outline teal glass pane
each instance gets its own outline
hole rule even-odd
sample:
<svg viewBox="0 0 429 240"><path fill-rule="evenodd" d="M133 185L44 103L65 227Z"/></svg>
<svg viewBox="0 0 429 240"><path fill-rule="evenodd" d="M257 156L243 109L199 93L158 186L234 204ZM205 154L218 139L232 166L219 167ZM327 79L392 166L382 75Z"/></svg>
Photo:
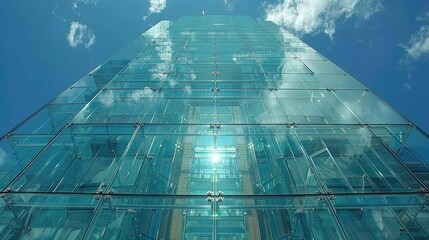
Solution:
<svg viewBox="0 0 429 240"><path fill-rule="evenodd" d="M363 123L376 124L407 124L408 122L404 117L394 110L388 105L372 93L368 91L364 90L339 90L334 93Z"/></svg>
<svg viewBox="0 0 429 240"><path fill-rule="evenodd" d="M318 74L316 77L322 81L328 88L337 89L365 89L365 87L360 83L359 82L348 75L341 74L331 75L322 74Z"/></svg>
<svg viewBox="0 0 429 240"><path fill-rule="evenodd" d="M112 89L122 89L133 88L142 89L147 87L152 88L167 88L165 89L174 88L180 89L187 88L209 88L213 87L214 75L210 73L198 73L194 72L186 73L162 73L155 73L151 74L145 73L138 73L122 74L116 77L114 81L107 85L107 88Z"/></svg>
<svg viewBox="0 0 429 240"><path fill-rule="evenodd" d="M429 213L427 205L422 205L426 200L420 195L404 195L370 196L366 195L357 197L343 196L336 198L333 202L336 212L346 234L349 239L424 239L429 237L428 227Z"/></svg>
<svg viewBox="0 0 429 240"><path fill-rule="evenodd" d="M313 73L318 74L344 74L344 71L332 63L326 60L319 61L315 60L301 59L301 60Z"/></svg>
<svg viewBox="0 0 429 240"><path fill-rule="evenodd" d="M392 152L383 143L379 138L366 128L355 126L337 126L335 127L297 127L295 130L308 158L315 170L317 176L326 191L336 193L376 193L415 192L419 191L423 186Z"/></svg>
<svg viewBox="0 0 429 240"><path fill-rule="evenodd" d="M88 88L76 87L72 87L67 90L58 96L54 101L54 103L62 104L69 103L86 103L90 101L97 94L98 90L97 88Z"/></svg>
<svg viewBox="0 0 429 240"><path fill-rule="evenodd" d="M213 110L215 105L214 102L213 93L210 89L202 90L192 90L164 91L160 89L155 89L146 88L135 90L106 90L101 93L84 109L78 114L74 120L75 123L162 123L202 123L207 124L214 121L214 117Z"/></svg>
<svg viewBox="0 0 429 240"><path fill-rule="evenodd" d="M213 130L208 125L180 126L164 126L142 126L137 132L129 150L126 156L122 157L121 161L117 167L118 171L115 174L110 188L115 192L122 193L179 194L204 194L209 190L213 184L213 167L211 159L208 155L214 147L214 135ZM206 158L210 159L209 165L203 167L204 163L199 161L200 157L205 154ZM198 181L193 183L195 176ZM207 151L201 154L202 149Z"/></svg>
<svg viewBox="0 0 429 240"><path fill-rule="evenodd" d="M82 78L70 87L72 88L76 87L77 88L96 88L100 89L106 85L107 83L107 81L100 75L102 74L96 75L92 74L97 71L101 66L99 66L96 68L90 73Z"/></svg>
<svg viewBox="0 0 429 240"><path fill-rule="evenodd" d="M426 134L415 128L415 126L410 125L408 126L390 126L372 128L376 135L382 139L386 146L390 148L392 152L396 154L407 167L427 186L429 185L429 140L427 134Z"/></svg>
<svg viewBox="0 0 429 240"><path fill-rule="evenodd" d="M95 211L98 201L91 195L75 195L69 194L55 195L51 195L32 193L9 193L4 198L0 199L0 238L5 239L71 239L82 238L88 226Z"/></svg>
<svg viewBox="0 0 429 240"><path fill-rule="evenodd" d="M38 155L26 167L13 181L8 187L17 192L64 192L93 193L100 189L106 188L117 170L118 164L128 153L135 128L134 126L90 126L73 126L65 130Z"/></svg>
<svg viewBox="0 0 429 240"><path fill-rule="evenodd" d="M351 111L330 92L326 90L307 90L285 91L279 91L281 90L273 92L279 101L277 105L274 100L275 109L283 110L287 117L289 123L320 124L354 123L357 123L358 121Z"/></svg>
<svg viewBox="0 0 429 240"><path fill-rule="evenodd" d="M49 134L53 135L61 131L68 122L74 118L79 111L83 108L84 104L57 104L54 103L46 105L31 116L23 122L12 132L9 134L40 134L44 135Z"/></svg>
<svg viewBox="0 0 429 240"><path fill-rule="evenodd" d="M321 185L318 183L309 161L296 134L292 129L281 126L263 127L265 126L243 126L235 125L233 126L222 126L217 130L215 135L216 149L212 149L208 150L206 160L208 165L216 174L216 187L218 191L221 191L229 195L238 195L243 194L247 195L262 194L267 195L309 193L321 192Z"/></svg>
<svg viewBox="0 0 429 240"><path fill-rule="evenodd" d="M296 53L293 54L299 59L304 60L324 60L324 57L319 54L320 53L314 52L298 52Z"/></svg>
<svg viewBox="0 0 429 240"><path fill-rule="evenodd" d="M283 89L326 89L327 87L320 79L315 76L311 74L270 74L266 76L267 80L271 83L274 88Z"/></svg>
<svg viewBox="0 0 429 240"><path fill-rule="evenodd" d="M263 72L267 72L269 74L287 73L290 74L300 74L311 73L310 69L305 66L303 62L297 59L293 58L267 58L260 62L263 68Z"/></svg>
<svg viewBox="0 0 429 240"><path fill-rule="evenodd" d="M189 197L166 198L161 196L157 197L137 197L112 195L103 199L93 224L88 231L88 238L108 237L137 239L143 237L147 238L180 239L209 239L215 237L227 239L251 239L255 237L266 239L274 239L286 236L293 236L297 238L339 239L343 238L327 202L316 197L256 198L247 197L243 198L227 197L220 200L219 196L208 197L204 195ZM114 220L122 222L120 224L111 224Z"/></svg>
<svg viewBox="0 0 429 240"><path fill-rule="evenodd" d="M54 136L52 135L32 135L13 135L3 139L0 143L0 189L5 189L8 185L31 161L49 142Z"/></svg>

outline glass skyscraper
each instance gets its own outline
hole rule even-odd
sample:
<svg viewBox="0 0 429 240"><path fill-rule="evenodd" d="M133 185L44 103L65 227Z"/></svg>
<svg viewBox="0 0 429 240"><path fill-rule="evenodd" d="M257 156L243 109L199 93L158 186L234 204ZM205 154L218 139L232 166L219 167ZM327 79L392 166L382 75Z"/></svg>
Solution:
<svg viewBox="0 0 429 240"><path fill-rule="evenodd" d="M427 135L341 69L291 34L273 23L240 16L205 16L184 17L176 21L162 21L144 33L129 45L50 102L2 138L0 144L0 239L217 239L221 240L264 239L429 239L429 143Z"/></svg>

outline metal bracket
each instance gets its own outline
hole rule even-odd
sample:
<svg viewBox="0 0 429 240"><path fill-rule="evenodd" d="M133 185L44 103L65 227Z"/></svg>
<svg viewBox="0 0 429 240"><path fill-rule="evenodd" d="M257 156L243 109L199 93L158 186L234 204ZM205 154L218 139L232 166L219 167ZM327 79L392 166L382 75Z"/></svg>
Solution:
<svg viewBox="0 0 429 240"><path fill-rule="evenodd" d="M101 199L103 194L103 190L102 189L98 189L96 192L95 198L96 200L100 200Z"/></svg>
<svg viewBox="0 0 429 240"><path fill-rule="evenodd" d="M304 214L304 210L302 209L295 209L297 210L293 213L296 215L300 215Z"/></svg>
<svg viewBox="0 0 429 240"><path fill-rule="evenodd" d="M112 196L111 194L113 194L113 190L111 189L109 189L106 194L105 197L106 200L111 200Z"/></svg>
<svg viewBox="0 0 429 240"><path fill-rule="evenodd" d="M210 202L213 201L212 193L213 194L210 190L209 192L208 190L207 195L206 201Z"/></svg>
<svg viewBox="0 0 429 240"><path fill-rule="evenodd" d="M210 128L216 128L214 127L219 128L221 127L221 123L219 122L215 123L211 122L209 125Z"/></svg>
<svg viewBox="0 0 429 240"><path fill-rule="evenodd" d="M218 194L218 196L216 200L217 201L219 202L224 201L224 195L222 191L219 191Z"/></svg>

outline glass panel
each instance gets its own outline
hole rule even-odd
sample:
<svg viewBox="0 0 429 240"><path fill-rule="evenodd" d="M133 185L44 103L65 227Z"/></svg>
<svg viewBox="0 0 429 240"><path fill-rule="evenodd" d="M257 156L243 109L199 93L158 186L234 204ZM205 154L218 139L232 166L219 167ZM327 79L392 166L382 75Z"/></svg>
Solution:
<svg viewBox="0 0 429 240"><path fill-rule="evenodd" d="M85 76L74 84L73 85L72 87L81 88L96 88L100 89L105 86L105 84L108 82L100 81L102 79L97 75L93 75L93 73L97 71L101 66L101 65L97 67L92 71L92 72Z"/></svg>
<svg viewBox="0 0 429 240"><path fill-rule="evenodd" d="M346 106L360 119L365 123L374 124L408 124L408 121L404 118L397 112L393 110L390 106L383 102L376 96L372 93L368 91L364 90L339 90L335 92L335 93Z"/></svg>
<svg viewBox="0 0 429 240"><path fill-rule="evenodd" d="M60 195L58 194L52 195L29 193L8 193L4 198L0 199L0 239L82 239L94 213L98 200L92 195L78 195L66 194Z"/></svg>
<svg viewBox="0 0 429 240"><path fill-rule="evenodd" d="M9 184L45 146L54 136L52 135L13 135L3 139L0 143L0 190L2 190L8 186Z"/></svg>
<svg viewBox="0 0 429 240"><path fill-rule="evenodd" d="M349 109L345 106L330 92L325 90L291 91L279 91L274 92L278 99L278 103L274 107L284 111L288 118L287 122L292 123L326 124L343 123L358 123L358 121ZM275 102L272 100L267 98L267 101Z"/></svg>
<svg viewBox="0 0 429 240"><path fill-rule="evenodd" d="M229 195L231 194L235 195L242 194L248 195L259 194L282 194L315 193L321 191L321 186L316 180L315 175L305 154L302 150L301 144L296 134L292 129L281 126L223 126L217 130L215 135L216 147L211 154L212 158L211 161L214 167L213 171L216 177L216 191L221 191Z"/></svg>
<svg viewBox="0 0 429 240"><path fill-rule="evenodd" d="M318 177L328 192L341 193L394 192L416 192L423 187L379 139L366 128L354 126L318 127L300 127L295 130L301 143L315 170Z"/></svg>
<svg viewBox="0 0 429 240"><path fill-rule="evenodd" d="M386 146L388 146L421 181L429 187L429 140L428 136L411 125L407 126L380 126L372 128L376 135L382 139Z"/></svg>
<svg viewBox="0 0 429 240"><path fill-rule="evenodd" d="M424 239L429 237L429 230L428 226L429 214L429 210L427 205L420 204L427 201L422 195L396 195L374 196L363 195L363 196L343 196L336 198L333 202L338 217L349 239Z"/></svg>
<svg viewBox="0 0 429 240"><path fill-rule="evenodd" d="M357 81L348 75L341 74L339 75L325 75L319 74L315 76L322 81L328 88L337 89L365 89L365 87Z"/></svg>
<svg viewBox="0 0 429 240"><path fill-rule="evenodd" d="M293 54L298 58L302 60L324 60L323 56L316 52L298 52Z"/></svg>
<svg viewBox="0 0 429 240"><path fill-rule="evenodd" d="M40 134L44 135L51 134L55 134L61 131L66 124L75 117L77 113L81 110L84 105L82 104L48 104L35 113L19 125L11 134Z"/></svg>
<svg viewBox="0 0 429 240"><path fill-rule="evenodd" d="M342 237L326 201L315 197L256 198L249 197L241 198L231 197L203 196L170 198L156 197L118 196L106 197L101 205L94 222L88 234L89 238L101 237L106 236L123 239L131 238L164 239L277 239L291 236L295 239L341 239Z"/></svg>
<svg viewBox="0 0 429 240"><path fill-rule="evenodd" d="M302 59L302 61L313 73L318 74L344 74L345 72L341 69L332 63L326 60L322 61L321 61Z"/></svg>
<svg viewBox="0 0 429 240"><path fill-rule="evenodd" d="M172 123L199 123L208 124L214 121L214 116L213 112L214 104L213 92L209 89L203 90L194 90L190 89L177 91L165 91L161 89L155 89L145 88L136 90L107 90L98 95L91 103L78 114L74 120L75 123Z"/></svg>
<svg viewBox="0 0 429 240"><path fill-rule="evenodd" d="M279 89L325 89L327 88L325 84L321 81L314 75L310 74L268 74L267 78L274 86L275 87Z"/></svg>
<svg viewBox="0 0 429 240"><path fill-rule="evenodd" d="M89 88L75 87L71 87L57 97L55 98L54 103L60 104L69 103L86 103L93 99L93 98L97 93L99 90L96 88Z"/></svg>
<svg viewBox="0 0 429 240"><path fill-rule="evenodd" d="M127 154L131 147L135 129L134 126L74 126L69 128L59 136L38 156L27 167L9 186L15 191L22 192L86 192L93 193L100 189L105 189L111 181L112 176L117 170L118 165Z"/></svg>
<svg viewBox="0 0 429 240"><path fill-rule="evenodd" d="M261 64L264 71L264 72L268 72L270 74L275 73L273 74L284 73L293 73L297 74L310 73L312 72L299 60L294 58L277 58L279 59L271 58L266 58Z"/></svg>
<svg viewBox="0 0 429 240"><path fill-rule="evenodd" d="M115 192L126 193L189 194L204 194L211 189L213 182L213 169L211 153L214 148L213 129L206 125L191 125L189 126L147 126L141 127L136 136L133 144L128 151L127 155L123 157L121 161L110 188ZM193 180L197 176L197 181Z"/></svg>

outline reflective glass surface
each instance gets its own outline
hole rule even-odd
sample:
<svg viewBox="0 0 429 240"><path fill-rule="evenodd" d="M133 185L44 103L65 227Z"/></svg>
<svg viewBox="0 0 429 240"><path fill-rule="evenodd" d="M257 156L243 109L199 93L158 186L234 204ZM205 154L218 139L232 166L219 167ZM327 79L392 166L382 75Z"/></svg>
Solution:
<svg viewBox="0 0 429 240"><path fill-rule="evenodd" d="M106 62L93 70L0 139L0 239L221 239L429 239L429 143L427 135L348 74L296 37L272 23L241 16L190 16L174 21L162 21L144 33Z"/></svg>

